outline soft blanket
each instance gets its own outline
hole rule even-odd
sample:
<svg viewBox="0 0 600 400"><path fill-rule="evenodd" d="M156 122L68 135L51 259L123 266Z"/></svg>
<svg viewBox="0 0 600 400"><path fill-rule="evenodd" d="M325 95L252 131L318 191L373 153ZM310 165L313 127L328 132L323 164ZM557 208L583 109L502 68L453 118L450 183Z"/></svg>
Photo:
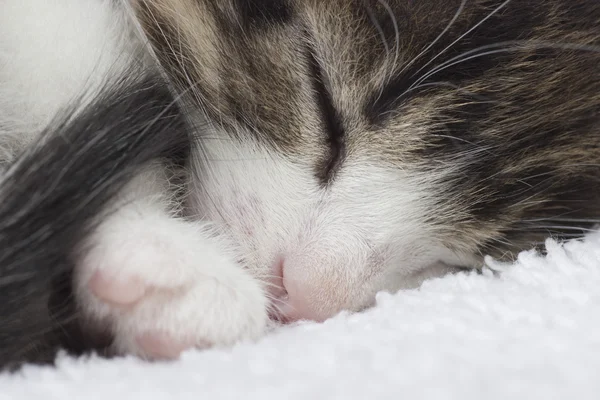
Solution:
<svg viewBox="0 0 600 400"><path fill-rule="evenodd" d="M425 282L421 289L394 294L380 294L376 307L361 314L342 314L322 324L304 323L275 330L258 343L243 343L233 348L187 352L178 362L150 364L131 358L105 360L95 357L74 360L63 355L56 368L28 367L18 373L0 375L0 399L116 400L121 399L397 399L600 399L600 234L593 234L585 240L560 245L550 239L547 243L548 256L543 256L530 252L522 253L515 265L491 265L492 269L504 271L499 275L486 268L483 274L465 273Z"/></svg>

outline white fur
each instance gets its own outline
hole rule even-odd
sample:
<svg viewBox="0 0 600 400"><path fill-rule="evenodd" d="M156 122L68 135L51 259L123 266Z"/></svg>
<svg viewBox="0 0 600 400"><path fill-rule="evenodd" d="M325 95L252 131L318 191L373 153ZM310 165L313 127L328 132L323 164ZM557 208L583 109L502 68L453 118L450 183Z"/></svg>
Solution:
<svg viewBox="0 0 600 400"><path fill-rule="evenodd" d="M139 175L125 190L115 213L111 214L88 240L88 246L78 266L77 287L79 299L83 300L84 311L90 318L112 327L118 351L145 355L137 340L140 336L150 333L160 333L175 340L188 342L192 345L231 344L240 339L255 338L264 331L267 321L266 300L261 287L248 273L238 267L227 250L228 246L213 233L207 224L192 223L175 218L169 210L169 200L166 196L166 178L158 165ZM88 286L91 277L97 271L118 282L135 282L145 288L146 294L131 307L112 305L97 298Z"/></svg>
<svg viewBox="0 0 600 400"><path fill-rule="evenodd" d="M43 127L62 109L72 104L74 99L79 98L81 107L87 95L92 96L109 74L118 75L128 63L135 44L128 32L129 28L124 17L109 0L3 0L0 4L0 122L0 136L3 140L0 145L10 159L10 152L29 144Z"/></svg>

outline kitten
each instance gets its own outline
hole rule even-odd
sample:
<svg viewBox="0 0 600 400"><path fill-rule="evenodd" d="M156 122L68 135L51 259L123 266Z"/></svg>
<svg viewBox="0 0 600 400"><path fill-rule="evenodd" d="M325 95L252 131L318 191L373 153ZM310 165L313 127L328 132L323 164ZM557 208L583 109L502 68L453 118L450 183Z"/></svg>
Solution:
<svg viewBox="0 0 600 400"><path fill-rule="evenodd" d="M151 358L173 358L186 348L226 345L264 335L270 321L325 320L342 310L359 311L372 305L376 292L418 287L425 279L463 268L479 268L485 254L506 260L552 236L564 239L579 237L594 226L600 213L600 75L600 3L594 0L327 0L139 0L123 5L101 0L56 0L28 6L13 0L3 3L0 123L8 169L2 184L6 214L25 226L2 225L3 237L18 236L3 249L22 246L3 266L0 295L30 304L42 315L51 279L73 270L72 288L84 336L108 333L113 351ZM0 309L11 328L0 348L26 346L18 331L39 332L18 318L25 309ZM22 296L10 280L17 272L36 297ZM50 27L39 35L14 24L23 20ZM67 136L75 143L65 149L52 142ZM22 247L28 237L41 241L34 249ZM159 88L147 96L139 96L140 86ZM57 181L45 191L28 182L52 182ZM30 253L55 256L27 262ZM28 194L41 204L24 201ZM136 17L129 24L126 10ZM47 45L60 43L61 52Z"/></svg>

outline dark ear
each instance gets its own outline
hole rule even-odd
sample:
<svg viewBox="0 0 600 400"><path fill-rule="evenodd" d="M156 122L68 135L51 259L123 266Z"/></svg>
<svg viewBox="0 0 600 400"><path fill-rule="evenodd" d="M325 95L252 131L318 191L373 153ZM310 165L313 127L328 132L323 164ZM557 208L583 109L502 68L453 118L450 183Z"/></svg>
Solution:
<svg viewBox="0 0 600 400"><path fill-rule="evenodd" d="M244 26L255 28L267 27L278 24L283 24L291 20L292 12L287 0L234 0L234 4Z"/></svg>

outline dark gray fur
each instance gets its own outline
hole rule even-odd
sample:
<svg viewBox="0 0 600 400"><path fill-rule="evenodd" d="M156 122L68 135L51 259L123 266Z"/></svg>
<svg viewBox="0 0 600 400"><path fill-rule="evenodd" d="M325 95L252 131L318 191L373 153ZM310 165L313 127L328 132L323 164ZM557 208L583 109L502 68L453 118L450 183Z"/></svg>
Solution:
<svg viewBox="0 0 600 400"><path fill-rule="evenodd" d="M136 79L126 78L116 83L111 79L92 104L78 112L66 110L44 131L42 139L19 156L0 184L0 320L0 367L13 367L23 362L51 361L60 346L79 351L98 345L81 334L71 296L72 253L93 226L96 219L106 205L139 168L152 160L164 158L179 162L185 157L189 145L186 124L171 92L162 80L151 73Z"/></svg>

